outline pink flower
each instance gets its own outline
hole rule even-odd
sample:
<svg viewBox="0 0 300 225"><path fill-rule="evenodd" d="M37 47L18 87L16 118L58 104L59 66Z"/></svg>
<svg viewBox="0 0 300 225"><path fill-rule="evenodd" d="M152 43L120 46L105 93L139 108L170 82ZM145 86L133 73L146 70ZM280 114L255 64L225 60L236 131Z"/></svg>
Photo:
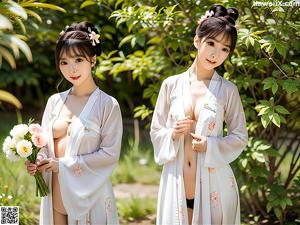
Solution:
<svg viewBox="0 0 300 225"><path fill-rule="evenodd" d="M210 193L210 199L213 207L217 206L220 202L220 196L218 192L214 192Z"/></svg>
<svg viewBox="0 0 300 225"><path fill-rule="evenodd" d="M216 125L216 121L214 120L210 122L208 126L208 128L211 132L215 127Z"/></svg>
<svg viewBox="0 0 300 225"><path fill-rule="evenodd" d="M47 140L44 134L42 133L34 133L31 138L31 139L33 143L36 147L40 148L44 147L47 143Z"/></svg>
<svg viewBox="0 0 300 225"><path fill-rule="evenodd" d="M40 133L42 132L42 129L40 125L36 123L37 124L30 124L29 127L29 131L31 134Z"/></svg>
<svg viewBox="0 0 300 225"><path fill-rule="evenodd" d="M76 177L77 175L77 177L82 175L82 170L79 164L75 164L73 167L73 171L75 175Z"/></svg>

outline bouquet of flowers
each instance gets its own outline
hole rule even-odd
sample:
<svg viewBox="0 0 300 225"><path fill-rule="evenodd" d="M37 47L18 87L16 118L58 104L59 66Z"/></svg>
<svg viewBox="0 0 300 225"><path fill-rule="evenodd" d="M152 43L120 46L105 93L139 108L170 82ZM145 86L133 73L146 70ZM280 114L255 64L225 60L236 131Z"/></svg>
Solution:
<svg viewBox="0 0 300 225"><path fill-rule="evenodd" d="M3 151L8 159L13 162L21 159L22 158L27 158L30 162L34 164L36 160L37 154L42 147L46 146L47 142L46 136L42 131L42 129L40 125L36 123L33 124L31 119L28 124L29 125L23 124L15 125L10 132L10 136L7 136L3 144ZM49 193L47 185L44 180L42 175L38 170L34 175L36 182L36 196L40 195L41 196L45 196Z"/></svg>

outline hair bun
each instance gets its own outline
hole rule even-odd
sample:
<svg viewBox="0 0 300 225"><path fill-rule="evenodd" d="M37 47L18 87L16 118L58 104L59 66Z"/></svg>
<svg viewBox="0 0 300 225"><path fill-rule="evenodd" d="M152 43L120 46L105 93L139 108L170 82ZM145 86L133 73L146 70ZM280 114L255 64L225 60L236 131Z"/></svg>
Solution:
<svg viewBox="0 0 300 225"><path fill-rule="evenodd" d="M219 17L223 16L223 17L227 15L227 11L225 7L221 5L215 4L210 8L211 9L209 10L214 12L214 17Z"/></svg>
<svg viewBox="0 0 300 225"><path fill-rule="evenodd" d="M231 24L235 25L235 21L236 21L239 15L238 10L235 8L231 7L227 9L223 6L218 4L215 4L209 9L212 10L214 13L213 17L223 17L227 19Z"/></svg>
<svg viewBox="0 0 300 225"><path fill-rule="evenodd" d="M228 16L230 16L235 21L238 19L239 15L239 13L237 9L232 7L230 8L228 8L227 11Z"/></svg>

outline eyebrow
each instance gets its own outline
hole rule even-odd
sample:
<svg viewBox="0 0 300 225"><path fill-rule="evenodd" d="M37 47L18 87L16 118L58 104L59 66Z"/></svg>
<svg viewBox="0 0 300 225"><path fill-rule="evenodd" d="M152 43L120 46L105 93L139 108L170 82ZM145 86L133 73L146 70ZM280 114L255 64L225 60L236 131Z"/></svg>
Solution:
<svg viewBox="0 0 300 225"><path fill-rule="evenodd" d="M70 58L85 57L81 55L74 55L76 56L71 56ZM58 60L67 60L67 58L61 58Z"/></svg>
<svg viewBox="0 0 300 225"><path fill-rule="evenodd" d="M208 38L208 40L211 39L217 42L219 42L219 41L212 37L210 38ZM230 48L230 45L225 44L224 46Z"/></svg>

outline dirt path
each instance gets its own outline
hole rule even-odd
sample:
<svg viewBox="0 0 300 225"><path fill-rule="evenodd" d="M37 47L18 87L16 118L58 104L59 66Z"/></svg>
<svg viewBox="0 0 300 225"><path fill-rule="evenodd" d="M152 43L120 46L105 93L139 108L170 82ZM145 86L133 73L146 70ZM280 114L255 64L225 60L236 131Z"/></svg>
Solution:
<svg viewBox="0 0 300 225"><path fill-rule="evenodd" d="M119 184L114 186L114 192L116 196L116 198L129 198L133 196L136 197L144 198L145 197L153 198L157 198L158 188L158 186L156 185L145 185L137 183L132 183L134 184Z"/></svg>

